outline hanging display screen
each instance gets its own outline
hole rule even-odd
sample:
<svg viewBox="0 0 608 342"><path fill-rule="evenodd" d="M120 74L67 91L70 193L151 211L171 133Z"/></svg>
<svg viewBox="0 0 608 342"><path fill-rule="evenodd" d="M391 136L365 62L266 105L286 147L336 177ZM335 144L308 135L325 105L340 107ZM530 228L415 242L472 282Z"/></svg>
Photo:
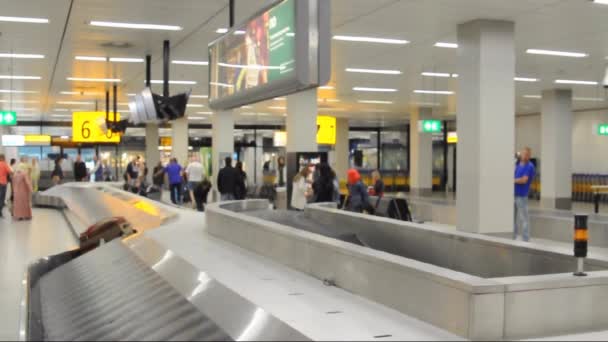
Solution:
<svg viewBox="0 0 608 342"><path fill-rule="evenodd" d="M210 105L213 109L229 109L275 97L318 86L329 81L329 12L322 12L320 8L328 6L327 1L312 0L308 1L283 0L257 14L242 24L237 26L209 46L210 74L209 73Z"/></svg>

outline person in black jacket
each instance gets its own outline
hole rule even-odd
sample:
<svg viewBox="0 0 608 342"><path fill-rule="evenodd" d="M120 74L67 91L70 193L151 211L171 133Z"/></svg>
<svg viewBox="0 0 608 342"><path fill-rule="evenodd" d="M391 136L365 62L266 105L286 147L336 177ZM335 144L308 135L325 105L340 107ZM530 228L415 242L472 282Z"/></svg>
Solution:
<svg viewBox="0 0 608 342"><path fill-rule="evenodd" d="M236 170L238 175L237 182L237 186L235 194L236 199L239 200L243 200L246 198L247 192L247 175L245 171L243 170L243 166L242 162L238 161L236 165Z"/></svg>
<svg viewBox="0 0 608 342"><path fill-rule="evenodd" d="M86 181L88 171L87 170L86 164L82 161L82 157L79 153L76 158L76 160L74 164L74 175L76 182L81 182Z"/></svg>
<svg viewBox="0 0 608 342"><path fill-rule="evenodd" d="M323 163L316 166L319 172L319 176L314 182L312 186L314 195L314 202L317 203L334 202L334 174L328 164Z"/></svg>
<svg viewBox="0 0 608 342"><path fill-rule="evenodd" d="M221 195L221 201L228 201L235 200L236 198L237 185L239 180L239 175L237 170L232 167L232 157L225 157L225 167L219 172L217 181L218 189Z"/></svg>

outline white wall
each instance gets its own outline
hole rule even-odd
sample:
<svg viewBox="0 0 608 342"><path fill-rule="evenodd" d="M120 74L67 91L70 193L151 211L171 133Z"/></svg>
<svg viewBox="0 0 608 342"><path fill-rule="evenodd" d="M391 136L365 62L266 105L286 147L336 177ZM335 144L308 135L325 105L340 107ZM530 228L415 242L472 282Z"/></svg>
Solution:
<svg viewBox="0 0 608 342"><path fill-rule="evenodd" d="M574 113L573 128L573 173L589 173L608 174L608 136L598 136L597 131L597 125L601 123L608 123L608 110L597 110L593 111L579 112ZM541 138L540 115L532 115L530 116L521 116L516 118L516 147L518 150L527 145L532 148L534 157L540 157L540 144Z"/></svg>

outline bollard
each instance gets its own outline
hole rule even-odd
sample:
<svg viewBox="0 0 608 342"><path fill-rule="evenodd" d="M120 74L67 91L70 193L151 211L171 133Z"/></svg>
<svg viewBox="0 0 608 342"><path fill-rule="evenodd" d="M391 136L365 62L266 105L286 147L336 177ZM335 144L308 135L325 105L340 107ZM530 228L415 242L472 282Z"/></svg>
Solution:
<svg viewBox="0 0 608 342"><path fill-rule="evenodd" d="M575 215L575 220L574 249L574 255L577 259L577 271L573 274L578 277L583 277L588 275L584 271L584 260L588 254L588 215Z"/></svg>

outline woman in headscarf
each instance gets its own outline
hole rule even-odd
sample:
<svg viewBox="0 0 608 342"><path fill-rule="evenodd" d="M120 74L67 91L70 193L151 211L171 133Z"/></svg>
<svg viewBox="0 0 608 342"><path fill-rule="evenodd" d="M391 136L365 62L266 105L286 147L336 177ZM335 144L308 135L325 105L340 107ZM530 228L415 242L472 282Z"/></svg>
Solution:
<svg viewBox="0 0 608 342"><path fill-rule="evenodd" d="M31 168L27 162L27 158L24 156L16 169L13 178L14 200L13 205L13 218L17 220L30 220L32 217L32 193Z"/></svg>

